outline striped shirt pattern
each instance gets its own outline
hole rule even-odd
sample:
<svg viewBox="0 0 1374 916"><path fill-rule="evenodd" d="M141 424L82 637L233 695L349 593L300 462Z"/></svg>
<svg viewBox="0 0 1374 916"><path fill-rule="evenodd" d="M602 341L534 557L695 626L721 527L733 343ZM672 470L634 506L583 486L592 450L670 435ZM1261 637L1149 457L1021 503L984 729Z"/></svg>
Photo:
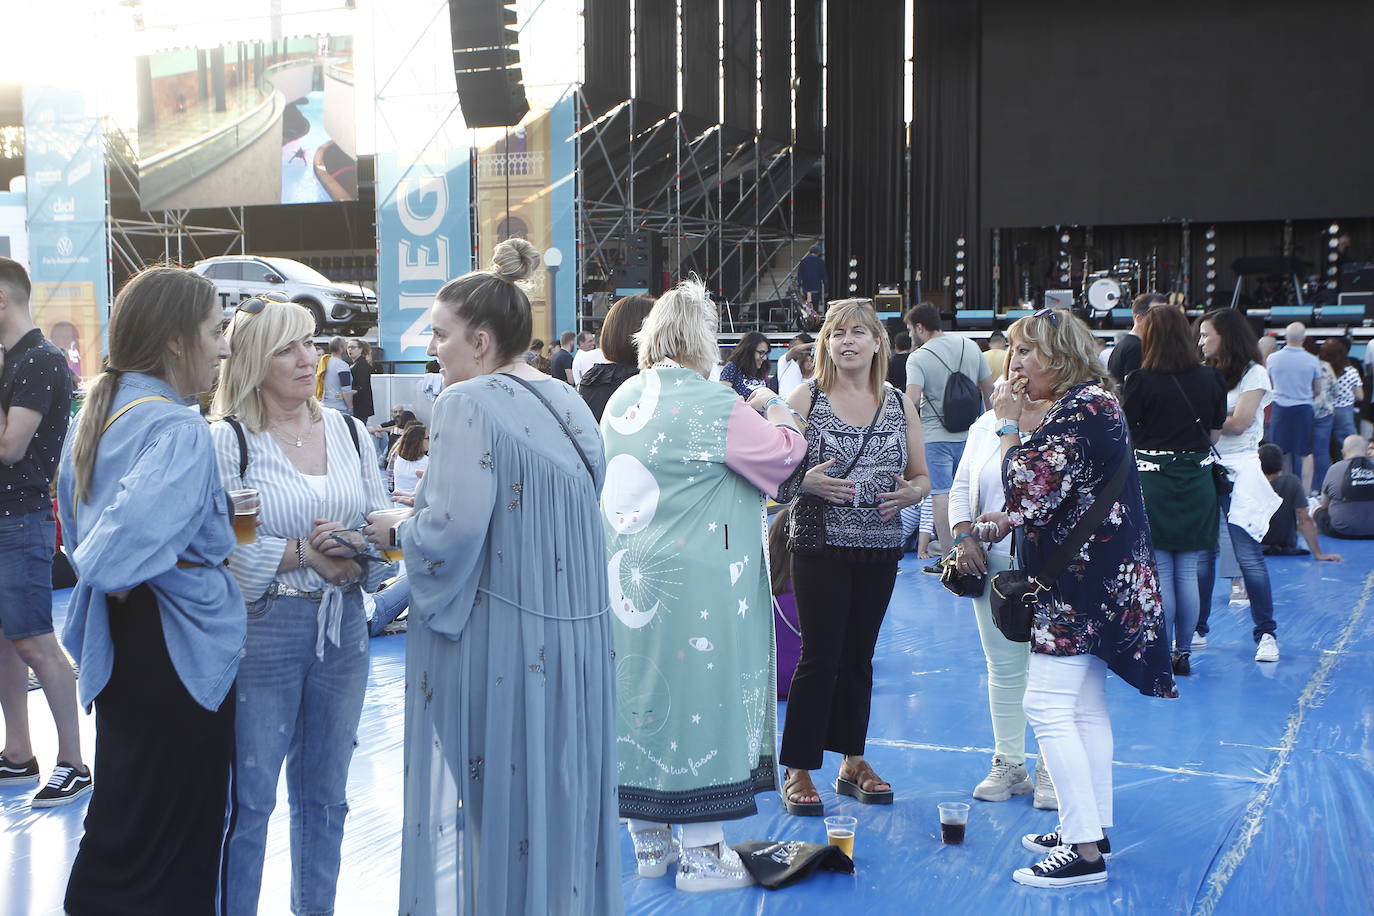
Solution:
<svg viewBox="0 0 1374 916"><path fill-rule="evenodd" d="M308 537L315 528L315 519L330 519L352 529L360 528L369 512L392 506L370 448L371 438L359 421L327 407L323 410L327 455L327 479L322 496L292 464L270 432L253 433L243 425L248 451L248 465L244 477L239 478L240 453L237 435L228 423L220 420L211 426L220 478L226 491L252 487L260 492L260 525L256 543L236 547L228 563L246 602L252 603L262 596L274 579L284 586L310 591L323 589L327 583L312 569L292 569L279 574L277 570L289 539ZM375 585L395 571L383 563L368 564L369 586ZM363 449L360 456L344 423L354 423Z"/></svg>

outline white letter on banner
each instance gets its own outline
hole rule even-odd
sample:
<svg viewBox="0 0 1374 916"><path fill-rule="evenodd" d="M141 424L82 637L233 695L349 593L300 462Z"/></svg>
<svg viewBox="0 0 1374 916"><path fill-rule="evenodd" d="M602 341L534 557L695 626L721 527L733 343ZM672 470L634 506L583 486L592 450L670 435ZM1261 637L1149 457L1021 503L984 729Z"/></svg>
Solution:
<svg viewBox="0 0 1374 916"><path fill-rule="evenodd" d="M409 281L433 280L442 284L446 279L446 267L449 263L449 240L444 237L438 237L432 243L407 240L401 240L399 246L398 281L403 284Z"/></svg>
<svg viewBox="0 0 1374 916"><path fill-rule="evenodd" d="M447 184L444 175L421 174L407 176L401 179L397 187L398 213L403 225L408 232L416 236L430 235L439 228L445 217L448 204ZM417 212L413 205L431 197L435 198L433 209L426 215ZM416 198L412 202L412 193Z"/></svg>

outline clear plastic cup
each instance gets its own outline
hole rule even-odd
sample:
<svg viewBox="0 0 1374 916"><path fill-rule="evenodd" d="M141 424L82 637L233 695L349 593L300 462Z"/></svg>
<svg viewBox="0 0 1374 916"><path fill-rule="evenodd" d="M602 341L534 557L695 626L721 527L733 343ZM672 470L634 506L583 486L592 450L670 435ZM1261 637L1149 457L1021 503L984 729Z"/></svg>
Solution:
<svg viewBox="0 0 1374 916"><path fill-rule="evenodd" d="M969 807L968 803L954 802L946 802L938 805L940 819L942 843L949 845L963 844L968 819Z"/></svg>
<svg viewBox="0 0 1374 916"><path fill-rule="evenodd" d="M824 822L828 843L837 847L852 859L854 855L854 840L857 823L857 819L849 816L830 816L824 818Z"/></svg>

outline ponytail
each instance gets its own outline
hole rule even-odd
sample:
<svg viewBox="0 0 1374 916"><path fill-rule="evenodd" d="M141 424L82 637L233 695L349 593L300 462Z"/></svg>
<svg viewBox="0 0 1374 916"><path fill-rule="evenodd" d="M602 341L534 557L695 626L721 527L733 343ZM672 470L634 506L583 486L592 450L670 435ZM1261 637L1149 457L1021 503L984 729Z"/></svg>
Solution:
<svg viewBox="0 0 1374 916"><path fill-rule="evenodd" d="M119 370L106 368L88 387L74 435L71 453L72 466L75 473L74 496L77 503L83 502L89 490L97 450L105 422L119 384Z"/></svg>

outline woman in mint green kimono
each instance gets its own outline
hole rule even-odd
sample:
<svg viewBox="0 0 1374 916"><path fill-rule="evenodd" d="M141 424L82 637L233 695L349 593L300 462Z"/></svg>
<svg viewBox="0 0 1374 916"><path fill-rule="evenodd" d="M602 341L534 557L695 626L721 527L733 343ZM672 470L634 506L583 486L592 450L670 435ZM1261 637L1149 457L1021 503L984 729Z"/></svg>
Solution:
<svg viewBox="0 0 1374 916"><path fill-rule="evenodd" d="M616 649L619 814L629 819L641 877L660 877L676 853L669 826L683 826L676 884L682 890L712 890L750 883L737 855L724 843L723 821L755 814L754 793L775 788L776 695L763 495L775 493L803 455L806 444L786 403L765 389L745 403L730 389L705 379L716 355L714 308L700 283L687 282L658 300L636 339L642 371L613 394L601 421L608 462L602 500L608 551L608 576Z"/></svg>

